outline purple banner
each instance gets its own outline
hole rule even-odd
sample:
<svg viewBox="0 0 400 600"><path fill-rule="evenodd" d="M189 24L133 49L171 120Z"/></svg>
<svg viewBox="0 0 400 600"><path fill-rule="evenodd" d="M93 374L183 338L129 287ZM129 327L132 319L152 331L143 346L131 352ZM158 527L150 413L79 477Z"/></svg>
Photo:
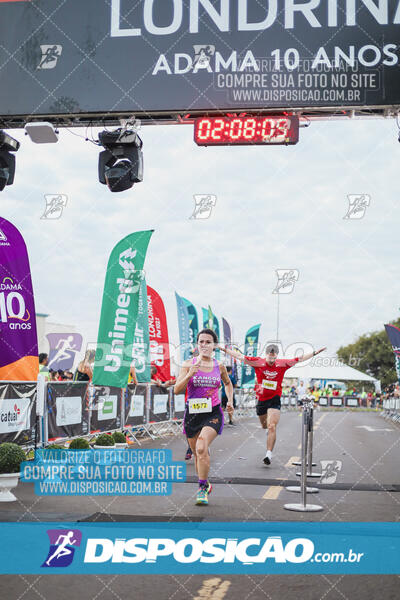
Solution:
<svg viewBox="0 0 400 600"><path fill-rule="evenodd" d="M23 238L17 228L5 219L0 218L0 380L7 381L36 381L38 373L38 351L35 310L29 262L26 246Z"/></svg>

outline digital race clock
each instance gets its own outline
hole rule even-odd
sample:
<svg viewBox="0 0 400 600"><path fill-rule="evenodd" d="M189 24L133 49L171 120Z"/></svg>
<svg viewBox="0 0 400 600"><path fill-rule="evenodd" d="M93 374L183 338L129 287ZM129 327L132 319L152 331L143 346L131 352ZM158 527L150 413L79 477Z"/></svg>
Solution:
<svg viewBox="0 0 400 600"><path fill-rule="evenodd" d="M204 117L195 119L194 140L199 146L222 145L264 145L297 144L299 137L299 118L295 116L245 116L233 117L223 116L221 117Z"/></svg>

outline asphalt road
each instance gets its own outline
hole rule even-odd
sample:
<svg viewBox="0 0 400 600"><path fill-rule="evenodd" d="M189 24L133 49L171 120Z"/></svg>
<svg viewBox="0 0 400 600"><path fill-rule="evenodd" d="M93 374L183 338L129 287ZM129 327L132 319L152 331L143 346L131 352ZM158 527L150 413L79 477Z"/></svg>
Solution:
<svg viewBox="0 0 400 600"><path fill-rule="evenodd" d="M194 505L194 496L197 489L193 461L187 463L187 483L174 485L173 495L166 497L36 497L31 483L20 483L16 489L17 502L0 505L0 521L192 521L393 521L400 519L400 427L384 420L375 412L316 412L314 432L314 468L324 475L309 481L320 491L309 496L309 501L322 506L323 511L314 513L285 511L284 503L300 502L300 496L285 489L286 485L299 483L292 461L300 457L301 419L298 412L282 413L272 465L268 467L263 464L266 434L259 426L256 418L240 419L235 427L227 427L212 445L211 453L212 467L210 479L214 484L209 506L199 507ZM248 576L127 576L0 576L0 597L10 600L39 599L73 600L83 597L99 600L130 598L186 599L225 598L246 600L308 598L318 600L376 599L387 600L399 598L400 576L310 576L284 575ZM171 448L175 460L183 459L186 447L184 438L168 436L143 444L142 448Z"/></svg>

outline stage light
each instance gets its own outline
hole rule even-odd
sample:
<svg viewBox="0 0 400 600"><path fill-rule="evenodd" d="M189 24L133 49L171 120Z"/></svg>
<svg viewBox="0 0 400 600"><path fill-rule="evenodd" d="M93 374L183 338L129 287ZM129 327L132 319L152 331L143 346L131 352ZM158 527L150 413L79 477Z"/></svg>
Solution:
<svg viewBox="0 0 400 600"><path fill-rule="evenodd" d="M136 131L124 128L121 128L111 132L105 130L99 134L99 143L106 149L99 154L98 175L100 183L107 185L112 192L120 192L131 188L134 184L143 181L143 155L141 150L143 143Z"/></svg>
<svg viewBox="0 0 400 600"><path fill-rule="evenodd" d="M6 185L12 185L14 181L15 171L15 155L10 152L16 152L20 146L19 142L0 129L0 191L2 191Z"/></svg>
<svg viewBox="0 0 400 600"><path fill-rule="evenodd" d="M32 142L37 143L56 143L58 140L58 131L54 129L53 125L48 122L32 122L30 123L26 123L25 128L26 133L30 138Z"/></svg>

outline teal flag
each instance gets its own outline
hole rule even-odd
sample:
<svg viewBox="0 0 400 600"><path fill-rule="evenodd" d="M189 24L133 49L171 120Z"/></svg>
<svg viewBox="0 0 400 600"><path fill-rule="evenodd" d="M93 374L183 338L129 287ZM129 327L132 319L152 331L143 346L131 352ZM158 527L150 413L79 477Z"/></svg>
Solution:
<svg viewBox="0 0 400 600"><path fill-rule="evenodd" d="M204 308L202 308L203 322L203 328L206 328L213 329L214 322L213 315L212 311L210 306L209 305L208 309Z"/></svg>
<svg viewBox="0 0 400 600"><path fill-rule="evenodd" d="M133 364L135 368L137 379L139 383L150 382L151 376L149 333L148 308L147 297L147 287L145 279L143 278L140 286L139 295L138 312L132 350Z"/></svg>
<svg viewBox="0 0 400 600"><path fill-rule="evenodd" d="M130 367L132 360L132 348L138 313L139 293L143 276L143 268L147 249L153 230L133 233L127 236L116 245L111 253L107 266L100 319L96 353L93 374L93 385L123 387L127 385Z"/></svg>
<svg viewBox="0 0 400 600"><path fill-rule="evenodd" d="M194 350L197 342L197 337L199 330L199 325L197 311L194 305L190 301L185 298L181 297L181 299L186 306L188 312L189 322L189 340L191 345L191 349Z"/></svg>
<svg viewBox="0 0 400 600"><path fill-rule="evenodd" d="M175 292L176 301L177 305L178 323L180 343L180 356L182 362L190 358L191 356L191 350L193 350L191 342L190 335L189 314L187 306L184 301L185 300Z"/></svg>
<svg viewBox="0 0 400 600"><path fill-rule="evenodd" d="M244 352L246 356L256 356L257 354L259 334L261 324L257 324L249 329L245 337L245 352ZM243 365L242 370L242 374L241 387L253 387L255 383L255 373L253 367L247 365Z"/></svg>
<svg viewBox="0 0 400 600"><path fill-rule="evenodd" d="M217 317L213 313L211 308L209 304L208 309L202 308L203 320L203 327L215 331L215 332L220 342L219 331L219 323ZM220 359L219 358L220 351L216 349L215 354L216 359Z"/></svg>

